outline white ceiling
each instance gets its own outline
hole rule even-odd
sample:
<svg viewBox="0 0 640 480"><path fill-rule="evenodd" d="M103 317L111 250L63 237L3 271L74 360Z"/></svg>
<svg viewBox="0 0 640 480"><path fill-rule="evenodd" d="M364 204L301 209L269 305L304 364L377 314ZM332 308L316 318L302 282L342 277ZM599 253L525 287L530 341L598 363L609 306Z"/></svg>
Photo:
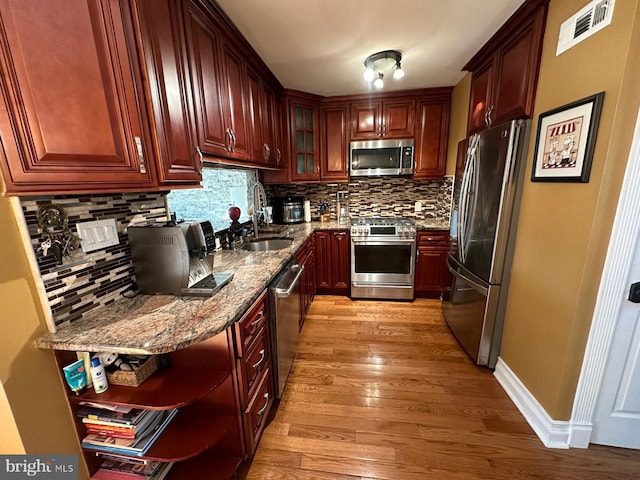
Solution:
<svg viewBox="0 0 640 480"><path fill-rule="evenodd" d="M391 75L385 75L384 91L400 90L455 85L464 74L461 70L466 63L524 1L522 0L216 0L285 87L326 96L369 92L372 88L363 80L364 60L370 54L388 49L400 50L403 54L402 66L407 75L401 80L392 80Z"/></svg>

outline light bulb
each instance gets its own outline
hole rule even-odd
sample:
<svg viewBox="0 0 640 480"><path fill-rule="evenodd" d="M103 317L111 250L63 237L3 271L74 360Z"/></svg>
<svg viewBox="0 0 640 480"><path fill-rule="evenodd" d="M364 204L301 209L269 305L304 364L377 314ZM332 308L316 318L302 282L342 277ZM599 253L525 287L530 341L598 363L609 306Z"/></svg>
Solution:
<svg viewBox="0 0 640 480"><path fill-rule="evenodd" d="M395 71L394 69L393 78L396 79L400 79L404 77L405 75L405 73L401 66L400 62L398 62Z"/></svg>
<svg viewBox="0 0 640 480"><path fill-rule="evenodd" d="M372 68L368 68L364 71L363 76L365 81L370 82L374 79L375 73L373 69Z"/></svg>
<svg viewBox="0 0 640 480"><path fill-rule="evenodd" d="M379 89L383 88L384 84L383 78L384 76L382 72L378 73L378 77L373 83L374 87L378 88Z"/></svg>

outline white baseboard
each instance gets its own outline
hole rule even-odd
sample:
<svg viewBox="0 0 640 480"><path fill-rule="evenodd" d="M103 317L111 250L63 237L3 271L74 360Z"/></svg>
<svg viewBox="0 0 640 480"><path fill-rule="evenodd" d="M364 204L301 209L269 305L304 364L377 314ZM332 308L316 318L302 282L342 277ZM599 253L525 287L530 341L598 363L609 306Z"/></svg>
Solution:
<svg viewBox="0 0 640 480"><path fill-rule="evenodd" d="M557 421L552 419L536 399L501 358L498 358L494 374L495 377L545 446L549 448L565 449L569 448L569 441L571 429L569 421Z"/></svg>

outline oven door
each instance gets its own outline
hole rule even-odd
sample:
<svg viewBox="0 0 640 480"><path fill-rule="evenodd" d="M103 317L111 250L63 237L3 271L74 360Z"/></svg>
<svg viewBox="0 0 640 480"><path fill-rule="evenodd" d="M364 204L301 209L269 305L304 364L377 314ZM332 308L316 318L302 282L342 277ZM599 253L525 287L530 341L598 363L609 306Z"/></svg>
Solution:
<svg viewBox="0 0 640 480"><path fill-rule="evenodd" d="M413 286L415 270L414 270L416 246L415 240L411 239L372 235L367 237L352 237L351 248L351 275L352 283L359 284L409 285Z"/></svg>

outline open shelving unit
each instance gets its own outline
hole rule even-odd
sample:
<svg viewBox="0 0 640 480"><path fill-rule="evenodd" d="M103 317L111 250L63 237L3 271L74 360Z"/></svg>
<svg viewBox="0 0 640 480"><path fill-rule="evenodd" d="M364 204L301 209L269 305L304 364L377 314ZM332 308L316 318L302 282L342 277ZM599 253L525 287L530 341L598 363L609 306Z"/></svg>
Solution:
<svg viewBox="0 0 640 480"><path fill-rule="evenodd" d="M232 336L229 329L207 340L169 354L169 366L155 372L138 387L111 385L105 393L97 394L91 389L80 395L68 394L68 399L73 413L77 433L80 440L87 434L82 419L75 415L82 402L95 402L104 404L156 410L179 409L176 415L144 456L131 457L163 462L175 462L166 479L230 478L246 455L237 395L237 381L234 374L235 362ZM83 449L89 473L93 475L103 461L93 449ZM76 360L75 352L56 351L56 358L60 367Z"/></svg>

